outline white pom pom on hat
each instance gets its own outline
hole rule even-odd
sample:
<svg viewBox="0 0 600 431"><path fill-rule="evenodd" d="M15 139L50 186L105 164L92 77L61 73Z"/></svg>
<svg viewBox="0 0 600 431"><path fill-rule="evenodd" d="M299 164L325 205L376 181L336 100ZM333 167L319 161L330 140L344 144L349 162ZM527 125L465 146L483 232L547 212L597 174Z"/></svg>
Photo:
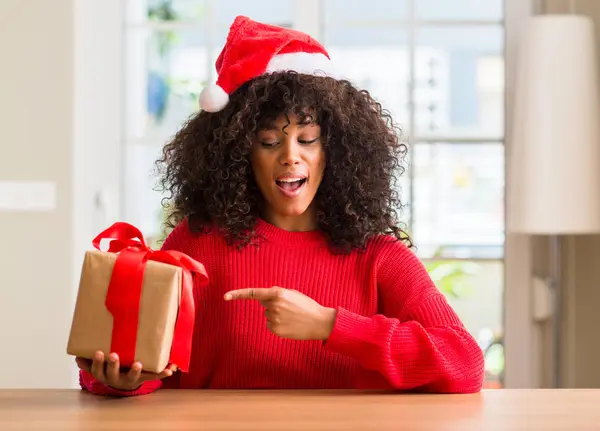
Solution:
<svg viewBox="0 0 600 431"><path fill-rule="evenodd" d="M231 94L246 82L265 73L277 71L292 70L301 73L322 76L333 75L333 70L329 55L323 46L309 35L299 31L278 26L256 22L245 16L237 16L231 26L226 42L215 64L218 75L216 83L205 87L200 94L199 99L200 108L209 112L219 112L227 106Z"/></svg>
<svg viewBox="0 0 600 431"><path fill-rule="evenodd" d="M229 96L219 85L213 84L204 88L201 92L199 98L199 102L201 109L210 112L218 112L222 110L227 104L229 100Z"/></svg>

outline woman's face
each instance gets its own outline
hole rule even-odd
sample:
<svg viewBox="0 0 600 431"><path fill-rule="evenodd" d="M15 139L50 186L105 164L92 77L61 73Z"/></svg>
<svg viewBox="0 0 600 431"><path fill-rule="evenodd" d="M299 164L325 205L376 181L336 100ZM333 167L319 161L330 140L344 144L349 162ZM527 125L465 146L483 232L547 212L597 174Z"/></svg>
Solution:
<svg viewBox="0 0 600 431"><path fill-rule="evenodd" d="M256 182L265 200L265 216L272 219L285 219L294 218L302 215L314 217L314 209L310 206L322 181L325 164L325 155L321 135L320 126L312 122L309 116L304 122L296 114L280 115L268 128L258 131L251 155L252 166ZM313 211L307 211L310 207Z"/></svg>

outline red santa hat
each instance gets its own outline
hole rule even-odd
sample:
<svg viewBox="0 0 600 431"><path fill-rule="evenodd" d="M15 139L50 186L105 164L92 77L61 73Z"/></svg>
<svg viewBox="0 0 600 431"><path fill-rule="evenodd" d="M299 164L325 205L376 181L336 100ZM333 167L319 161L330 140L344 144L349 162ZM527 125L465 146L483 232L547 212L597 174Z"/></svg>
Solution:
<svg viewBox="0 0 600 431"><path fill-rule="evenodd" d="M333 76L333 70L329 55L323 46L307 34L294 30L272 25L256 22L245 16L237 16L232 24L225 44L216 62L216 67L218 78L215 84L210 85L203 89L199 97L200 107L204 110L210 112L218 112L226 106L229 100L229 95L246 82L265 73L278 71L291 70L300 73L325 76Z"/></svg>

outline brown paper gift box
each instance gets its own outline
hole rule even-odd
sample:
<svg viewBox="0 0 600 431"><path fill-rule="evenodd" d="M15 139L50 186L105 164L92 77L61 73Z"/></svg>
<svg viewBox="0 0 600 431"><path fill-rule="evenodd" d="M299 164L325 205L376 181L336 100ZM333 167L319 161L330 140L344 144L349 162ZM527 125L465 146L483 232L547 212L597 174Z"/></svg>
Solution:
<svg viewBox="0 0 600 431"><path fill-rule="evenodd" d="M142 363L145 372L161 373L168 365L173 336L181 295L182 269L176 266L150 260L146 264L143 281L138 324L135 360ZM117 254L92 250L86 252L82 267L79 288L66 352L71 355L91 359L95 351L99 350L110 354L113 323L113 317L104 304Z"/></svg>

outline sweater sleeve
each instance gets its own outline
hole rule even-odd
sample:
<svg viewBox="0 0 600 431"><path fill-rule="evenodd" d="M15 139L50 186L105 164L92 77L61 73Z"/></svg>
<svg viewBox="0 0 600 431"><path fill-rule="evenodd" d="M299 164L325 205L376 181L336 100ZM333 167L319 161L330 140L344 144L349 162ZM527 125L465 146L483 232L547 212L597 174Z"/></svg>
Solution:
<svg viewBox="0 0 600 431"><path fill-rule="evenodd" d="M150 394L158 389L162 386L162 380L151 380L143 382L141 386L135 390L127 391L119 390L111 387L95 379L92 374L83 370L79 370L79 380L81 388L90 392L96 395L100 395L114 397L127 397Z"/></svg>
<svg viewBox="0 0 600 431"><path fill-rule="evenodd" d="M139 388L131 391L124 391L113 388L95 379L91 373L83 370L79 370L79 382L82 389L98 395L117 397L126 397L150 394L163 386L163 380L150 380L143 382ZM185 240L184 234L187 228L185 221L181 223L169 234L160 250L178 250L184 252L183 247ZM174 382L178 382L178 372L175 375L164 380L165 386L172 387Z"/></svg>
<svg viewBox="0 0 600 431"><path fill-rule="evenodd" d="M326 349L357 359L363 370L360 380L365 387L379 387L384 386L399 390L411 390L440 393L473 393L481 390L484 376L484 355L476 341L465 328L457 315L434 284L422 263L407 247L403 246L394 253L389 253L377 274L381 313L367 318L338 306L336 321L332 332L325 345Z"/></svg>

